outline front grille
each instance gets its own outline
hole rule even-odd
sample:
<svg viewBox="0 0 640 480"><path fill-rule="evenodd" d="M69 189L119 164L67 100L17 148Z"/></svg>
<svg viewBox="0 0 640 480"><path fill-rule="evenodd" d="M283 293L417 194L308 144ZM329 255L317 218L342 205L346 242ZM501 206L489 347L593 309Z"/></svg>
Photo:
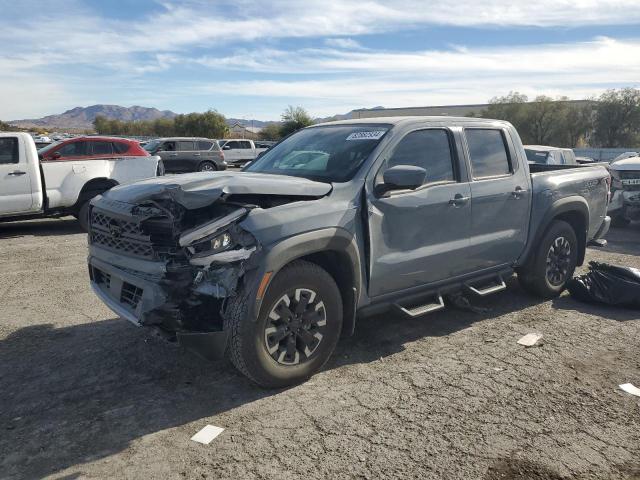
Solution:
<svg viewBox="0 0 640 480"><path fill-rule="evenodd" d="M640 179L640 171L618 171L621 180L632 179Z"/></svg>
<svg viewBox="0 0 640 480"><path fill-rule="evenodd" d="M93 272L94 280L97 284L102 285L107 289L111 288L110 287L111 281L111 275L98 269L94 267Z"/></svg>
<svg viewBox="0 0 640 480"><path fill-rule="evenodd" d="M135 310L143 294L143 289L129 283L123 281L120 298L120 302L130 307Z"/></svg>
<svg viewBox="0 0 640 480"><path fill-rule="evenodd" d="M110 217L103 213L94 210L92 214L91 223L93 227L103 228L107 230L116 222L121 230L121 234L136 235L142 235L142 232L139 223L120 220L115 220L114 218Z"/></svg>
<svg viewBox="0 0 640 480"><path fill-rule="evenodd" d="M164 217L138 221L134 219L122 219L122 216L113 216L106 212L93 207L91 215L90 234L90 242L101 247L126 255L152 260L166 260L178 251L177 242L173 237L172 228L168 218Z"/></svg>

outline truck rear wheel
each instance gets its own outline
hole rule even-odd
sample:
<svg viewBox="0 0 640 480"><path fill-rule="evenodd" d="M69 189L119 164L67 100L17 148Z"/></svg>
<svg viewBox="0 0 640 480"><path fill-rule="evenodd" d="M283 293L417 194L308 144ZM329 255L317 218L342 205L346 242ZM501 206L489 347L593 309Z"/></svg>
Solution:
<svg viewBox="0 0 640 480"><path fill-rule="evenodd" d="M323 269L314 263L298 260L283 268L275 277L269 286L256 322L247 318L247 298L242 295L236 296L225 313L225 328L229 330L229 342L227 348L227 355L238 370L262 387L273 388L289 386L302 382L320 370L334 351L341 331L343 312L340 292L333 278Z"/></svg>
<svg viewBox="0 0 640 480"><path fill-rule="evenodd" d="M578 244L576 234L571 225L563 221L555 220L550 225L539 244L532 262L518 271L518 280L525 290L543 298L552 298L557 296L563 291L568 280L572 278L577 262Z"/></svg>

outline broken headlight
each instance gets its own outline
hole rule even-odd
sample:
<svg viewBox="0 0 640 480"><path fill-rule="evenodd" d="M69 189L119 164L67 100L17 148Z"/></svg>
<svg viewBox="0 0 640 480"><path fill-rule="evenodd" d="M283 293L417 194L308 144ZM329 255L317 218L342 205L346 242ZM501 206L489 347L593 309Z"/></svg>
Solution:
<svg viewBox="0 0 640 480"><path fill-rule="evenodd" d="M621 181L621 176L619 171L612 169L611 168L609 172L612 180L612 190L618 190L623 189L623 185Z"/></svg>
<svg viewBox="0 0 640 480"><path fill-rule="evenodd" d="M231 236L227 231L205 241L196 243L189 247L192 254L214 254L229 249L232 245L232 240Z"/></svg>

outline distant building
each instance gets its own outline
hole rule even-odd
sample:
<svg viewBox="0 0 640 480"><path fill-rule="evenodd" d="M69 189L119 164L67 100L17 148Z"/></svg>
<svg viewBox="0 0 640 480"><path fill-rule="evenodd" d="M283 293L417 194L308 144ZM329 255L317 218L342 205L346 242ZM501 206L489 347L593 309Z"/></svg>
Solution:
<svg viewBox="0 0 640 480"><path fill-rule="evenodd" d="M467 105L432 106L414 107L390 108L360 109L353 111L353 118L366 118L381 117L404 116L456 116L463 117L467 116L478 115L490 105L488 104L471 104ZM568 100L567 103L578 105L588 103L592 103L588 100Z"/></svg>
<svg viewBox="0 0 640 480"><path fill-rule="evenodd" d="M229 138L243 138L250 139L254 140L259 139L259 134L262 129L259 127L252 127L243 125L237 122L229 127L229 131L226 137Z"/></svg>

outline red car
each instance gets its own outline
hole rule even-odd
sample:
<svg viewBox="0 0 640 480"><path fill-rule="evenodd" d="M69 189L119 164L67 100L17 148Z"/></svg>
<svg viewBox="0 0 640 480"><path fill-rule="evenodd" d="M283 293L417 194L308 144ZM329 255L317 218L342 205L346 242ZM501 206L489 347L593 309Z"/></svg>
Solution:
<svg viewBox="0 0 640 480"><path fill-rule="evenodd" d="M54 143L37 151L42 161L86 160L93 159L139 156L145 157L150 155L146 150L141 147L137 141L120 138L92 136L88 137L78 137Z"/></svg>

